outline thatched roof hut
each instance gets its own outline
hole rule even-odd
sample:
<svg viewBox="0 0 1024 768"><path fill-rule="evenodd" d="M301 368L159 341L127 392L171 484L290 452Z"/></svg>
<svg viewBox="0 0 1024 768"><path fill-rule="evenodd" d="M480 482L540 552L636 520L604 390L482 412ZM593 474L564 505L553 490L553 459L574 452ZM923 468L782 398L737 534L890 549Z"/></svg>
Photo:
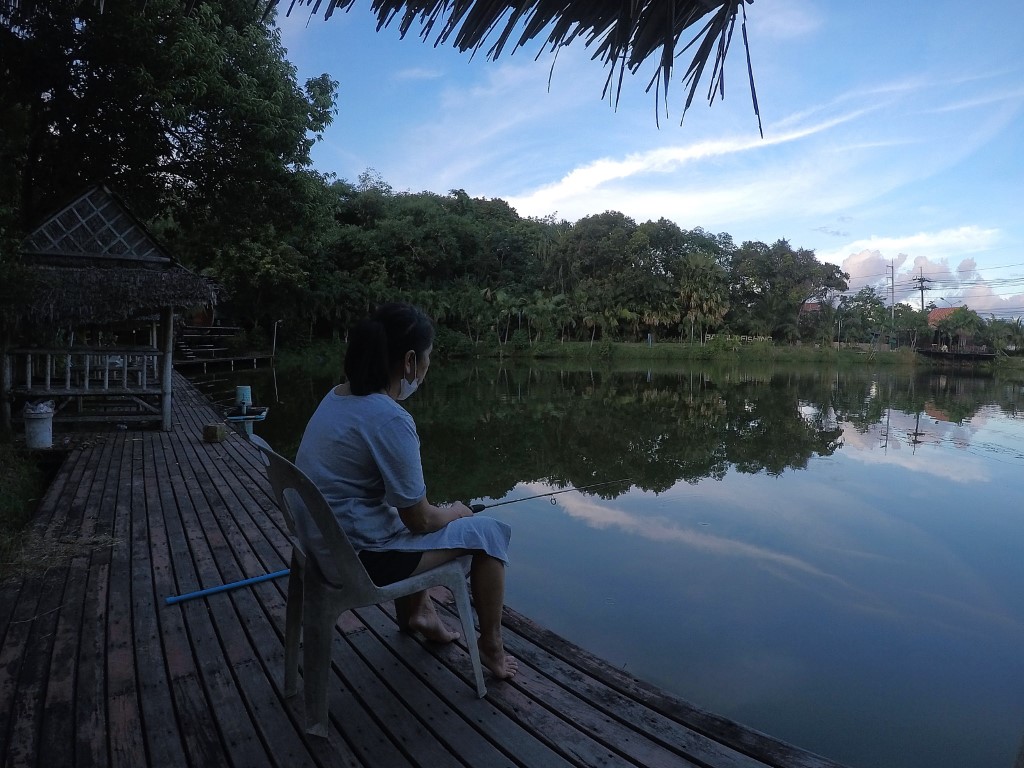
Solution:
<svg viewBox="0 0 1024 768"><path fill-rule="evenodd" d="M217 300L214 285L177 263L159 245L116 195L104 186L94 186L49 216L23 243L20 290L0 304L0 322L3 332L3 359L0 401L4 425L10 425L15 400L53 399L58 405L58 416L78 420L109 421L160 421L164 429L170 429L175 309L212 305ZM104 336L97 329L134 319L150 320L147 342L118 343L117 334ZM61 409L73 402L77 412L72 415ZM97 407L90 413L83 408L87 401Z"/></svg>
<svg viewBox="0 0 1024 768"><path fill-rule="evenodd" d="M70 328L86 325L103 325L157 313L163 307L185 308L216 303L216 290L213 284L178 264L155 242L141 222L135 218L117 196L104 186L95 186L48 217L23 243L21 275L24 279L24 290L2 309L4 323L9 333L21 330Z"/></svg>

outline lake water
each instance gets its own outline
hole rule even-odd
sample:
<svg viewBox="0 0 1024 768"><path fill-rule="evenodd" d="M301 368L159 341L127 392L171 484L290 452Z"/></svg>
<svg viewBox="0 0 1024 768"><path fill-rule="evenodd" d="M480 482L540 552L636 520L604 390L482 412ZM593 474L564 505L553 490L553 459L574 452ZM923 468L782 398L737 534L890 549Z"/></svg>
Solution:
<svg viewBox="0 0 1024 768"><path fill-rule="evenodd" d="M502 367L496 362L456 363L437 360L418 393L406 402L420 429L429 499L509 500L564 487L629 478L588 493L567 493L493 509L514 528L507 591L507 604L611 663L706 709L858 768L979 768L1015 766L1024 730L1024 450L1023 387L993 377L863 370L841 371L783 366L632 370ZM286 376L259 369L208 377L211 396L230 399L235 383L252 385L255 404L271 406L270 417L255 429L283 453L293 456L307 418L336 377L330 373Z"/></svg>

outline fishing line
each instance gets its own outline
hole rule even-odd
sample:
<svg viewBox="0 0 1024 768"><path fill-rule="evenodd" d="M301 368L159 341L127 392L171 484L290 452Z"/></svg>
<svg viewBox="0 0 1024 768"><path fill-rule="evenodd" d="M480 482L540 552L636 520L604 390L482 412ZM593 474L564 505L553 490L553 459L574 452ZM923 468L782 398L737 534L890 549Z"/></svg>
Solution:
<svg viewBox="0 0 1024 768"><path fill-rule="evenodd" d="M618 483L627 482L631 482L632 478L624 478L618 480L608 481L554 491L521 498L498 502L490 504L471 504L466 501L466 505L470 507L474 513L500 506L517 503L524 501L553 496L564 493L576 491L581 491L602 486Z"/></svg>

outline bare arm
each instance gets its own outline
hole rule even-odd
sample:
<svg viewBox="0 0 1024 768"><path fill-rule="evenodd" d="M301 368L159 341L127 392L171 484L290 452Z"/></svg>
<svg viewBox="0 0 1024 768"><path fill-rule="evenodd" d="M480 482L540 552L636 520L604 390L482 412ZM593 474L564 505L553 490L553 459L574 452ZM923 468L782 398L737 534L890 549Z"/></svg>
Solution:
<svg viewBox="0 0 1024 768"><path fill-rule="evenodd" d="M408 529L415 533L426 533L439 530L455 519L472 516L472 510L460 501L448 506L436 506L429 503L425 497L412 506L398 509L401 519Z"/></svg>

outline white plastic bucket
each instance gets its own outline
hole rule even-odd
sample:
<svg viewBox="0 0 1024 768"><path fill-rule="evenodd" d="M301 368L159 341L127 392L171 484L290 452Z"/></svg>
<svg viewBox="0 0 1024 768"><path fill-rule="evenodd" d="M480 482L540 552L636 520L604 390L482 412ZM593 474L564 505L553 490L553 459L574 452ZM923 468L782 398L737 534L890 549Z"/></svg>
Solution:
<svg viewBox="0 0 1024 768"><path fill-rule="evenodd" d="M252 402L251 387L247 385L243 386L236 386L235 397L235 406L251 406Z"/></svg>
<svg viewBox="0 0 1024 768"><path fill-rule="evenodd" d="M29 413L24 413L26 445L28 449L48 449L52 447L52 426L53 412L37 413Z"/></svg>

